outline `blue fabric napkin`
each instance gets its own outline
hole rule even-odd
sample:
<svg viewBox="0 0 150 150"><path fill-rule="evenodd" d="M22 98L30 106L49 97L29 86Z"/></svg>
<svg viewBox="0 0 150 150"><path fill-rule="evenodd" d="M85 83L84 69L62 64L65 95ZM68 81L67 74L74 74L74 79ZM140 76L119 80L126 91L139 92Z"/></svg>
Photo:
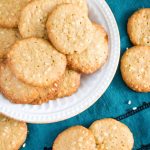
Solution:
<svg viewBox="0 0 150 150"><path fill-rule="evenodd" d="M29 131L27 140L26 145L22 150L49 150L52 145L54 140L59 133L65 129L71 126L76 125L81 125L89 127L92 122L99 119L110 117L116 118L126 124L130 128L133 133L135 141L134 148L136 150L150 150L150 97L150 93L138 93L134 92L127 87L124 83L121 76L119 67L118 70L113 81L103 96L90 108L84 112L72 118L65 121L51 124L41 125L28 124ZM150 7L150 0L107 0L107 2L111 8L114 14L118 24L120 32L121 40L121 56L127 47L131 47L132 45L129 40L126 29L127 21L132 13L140 8L146 7ZM134 111L130 111L133 107L138 107L138 109ZM128 100L132 102L130 106L128 103Z"/></svg>

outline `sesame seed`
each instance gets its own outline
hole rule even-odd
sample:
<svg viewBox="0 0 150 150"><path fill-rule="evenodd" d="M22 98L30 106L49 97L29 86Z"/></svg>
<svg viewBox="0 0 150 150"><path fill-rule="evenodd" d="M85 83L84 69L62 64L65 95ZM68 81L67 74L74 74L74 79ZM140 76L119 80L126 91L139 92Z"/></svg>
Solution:
<svg viewBox="0 0 150 150"><path fill-rule="evenodd" d="M128 105L132 105L130 104L132 103L130 99L128 102Z"/></svg>
<svg viewBox="0 0 150 150"><path fill-rule="evenodd" d="M131 108L134 110L135 110L138 108L136 107Z"/></svg>
<svg viewBox="0 0 150 150"><path fill-rule="evenodd" d="M22 147L24 148L26 145L26 143L24 143Z"/></svg>

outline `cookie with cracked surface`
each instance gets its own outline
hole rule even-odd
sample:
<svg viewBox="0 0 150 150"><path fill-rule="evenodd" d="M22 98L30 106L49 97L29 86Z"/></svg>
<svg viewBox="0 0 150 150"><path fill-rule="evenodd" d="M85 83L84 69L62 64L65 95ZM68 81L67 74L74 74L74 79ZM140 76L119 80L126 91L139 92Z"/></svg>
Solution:
<svg viewBox="0 0 150 150"><path fill-rule="evenodd" d="M137 45L150 46L150 8L143 8L145 9L141 9L137 11L129 18L127 27L129 38L130 36L130 39L134 45Z"/></svg>
<svg viewBox="0 0 150 150"><path fill-rule="evenodd" d="M80 72L85 74L89 74L93 73L99 69L104 65L107 60L108 54L108 37L106 32L102 26L94 23L94 33L93 40L90 45L86 50L79 54L77 54L67 55L67 57L68 65L71 69L76 70Z"/></svg>
<svg viewBox="0 0 150 150"><path fill-rule="evenodd" d="M26 38L31 37L36 37L48 39L46 28L46 23L48 16L57 5L66 3L70 3L78 5L82 10L83 12L85 11L87 15L88 10L86 0L39 0L37 1L38 0L34 1L29 4L22 10L19 25L19 29L22 36L22 37Z"/></svg>
<svg viewBox="0 0 150 150"><path fill-rule="evenodd" d="M150 92L150 47L148 46L135 46L131 48L130 48L126 51L122 57L121 62L121 71L123 79L128 86L129 87L133 90L139 92Z"/></svg>
<svg viewBox="0 0 150 150"><path fill-rule="evenodd" d="M59 84L58 95L59 98L63 97L70 96L77 91L80 85L80 79L81 75L75 71L67 69L66 70L64 76L60 82Z"/></svg>
<svg viewBox="0 0 150 150"><path fill-rule="evenodd" d="M23 9L21 8L23 8L32 0L0 0L0 27L2 27L13 28L18 26L19 19L21 10Z"/></svg>
<svg viewBox="0 0 150 150"><path fill-rule="evenodd" d="M60 51L61 53L66 54L80 53L84 51L90 44L93 38L93 27L91 22L86 14L82 13L82 11L78 6L71 4L64 4L55 8L51 14L49 15L48 20L46 25L48 34L48 36L50 40L56 49Z"/></svg>
<svg viewBox="0 0 150 150"><path fill-rule="evenodd" d="M67 61L66 63L66 56L58 52L52 47L50 43L45 40L37 38L27 38L29 39L24 39L16 42L11 49L7 55L8 63L10 67L10 68L18 79L22 80L24 82L33 86L43 87L47 87L58 81L63 75L65 73Z"/></svg>
<svg viewBox="0 0 150 150"><path fill-rule="evenodd" d="M59 134L57 138L56 138L54 142L53 147L52 149L55 150L96 150L96 144L93 134L92 135L91 131L84 127L80 126L75 126L73 127L72 127L66 130Z"/></svg>
<svg viewBox="0 0 150 150"><path fill-rule="evenodd" d="M6 54L10 48L17 40L21 39L21 37L17 29L10 29L4 28L0 28L0 58L1 60L4 56L5 57Z"/></svg>
<svg viewBox="0 0 150 150"><path fill-rule="evenodd" d="M96 121L90 126L90 129L94 135L96 140L97 148L99 150L132 150L134 142L133 136L131 132L127 126L120 122L113 119L107 118L109 119L104 119Z"/></svg>
<svg viewBox="0 0 150 150"><path fill-rule="evenodd" d="M0 115L0 150L15 150L19 149L24 142L25 142L27 135L27 127L26 123L21 122L13 120L14 119L10 119L6 117L1 114Z"/></svg>

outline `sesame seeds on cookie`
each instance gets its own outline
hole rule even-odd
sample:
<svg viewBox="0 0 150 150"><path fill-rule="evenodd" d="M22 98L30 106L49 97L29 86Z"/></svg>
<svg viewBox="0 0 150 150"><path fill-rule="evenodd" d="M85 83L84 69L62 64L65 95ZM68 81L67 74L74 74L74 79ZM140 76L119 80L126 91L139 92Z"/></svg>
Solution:
<svg viewBox="0 0 150 150"><path fill-rule="evenodd" d="M69 54L80 53L84 51L90 44L92 40L93 36L93 28L92 24L87 15L87 14L82 13L82 11L77 5L69 4L64 4L55 8L51 14L49 15L46 26L47 28L48 36L50 40L54 46L59 51L64 54Z"/></svg>
<svg viewBox="0 0 150 150"><path fill-rule="evenodd" d="M49 43L45 40L37 38L27 38L29 39L24 39L19 41L14 44L12 48L7 55L8 63L10 67L10 68L17 78L24 82L33 86L43 87L47 87L51 85L62 77L65 71L67 62L66 61L66 56L58 52L52 47L50 43Z"/></svg>
<svg viewBox="0 0 150 150"><path fill-rule="evenodd" d="M121 69L122 77L124 81L127 85L129 87L133 90L139 92L150 92L150 47L148 46L135 46L131 48L130 48L126 51L122 57L121 62Z"/></svg>
<svg viewBox="0 0 150 150"><path fill-rule="evenodd" d="M85 74L89 74L93 73L99 69L104 65L107 60L109 51L108 50L108 37L106 32L102 26L94 23L93 25L94 31L93 39L90 45L82 53L78 54L76 53L71 55L67 55L68 66L72 69L80 72Z"/></svg>

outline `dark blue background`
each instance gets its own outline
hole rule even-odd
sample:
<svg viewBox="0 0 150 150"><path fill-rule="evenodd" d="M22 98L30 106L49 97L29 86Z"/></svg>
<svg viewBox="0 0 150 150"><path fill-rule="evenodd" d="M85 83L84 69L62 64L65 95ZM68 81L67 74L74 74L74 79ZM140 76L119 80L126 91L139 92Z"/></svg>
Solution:
<svg viewBox="0 0 150 150"><path fill-rule="evenodd" d="M121 77L119 67L118 70L113 81L103 96L90 108L81 114L68 120L61 122L52 124L42 125L36 125L30 124L28 125L29 131L28 137L26 143L26 147L22 150L44 150L44 147L51 147L54 140L59 133L65 129L71 126L76 125L83 125L87 127L94 121L98 119L109 117L116 117L125 113L130 109L142 105L143 102L150 102L150 93L144 94L134 92L128 88L124 83ZM107 2L111 8L114 14L118 24L120 32L121 40L121 56L126 48L132 46L127 35L126 28L127 21L132 13L140 8L146 7L150 7L150 0L107 0ZM123 120L122 122L126 124L130 128L134 135L135 143L135 149L140 148L144 144L150 144L150 109L147 109ZM132 100L132 105L128 105L128 100Z"/></svg>

